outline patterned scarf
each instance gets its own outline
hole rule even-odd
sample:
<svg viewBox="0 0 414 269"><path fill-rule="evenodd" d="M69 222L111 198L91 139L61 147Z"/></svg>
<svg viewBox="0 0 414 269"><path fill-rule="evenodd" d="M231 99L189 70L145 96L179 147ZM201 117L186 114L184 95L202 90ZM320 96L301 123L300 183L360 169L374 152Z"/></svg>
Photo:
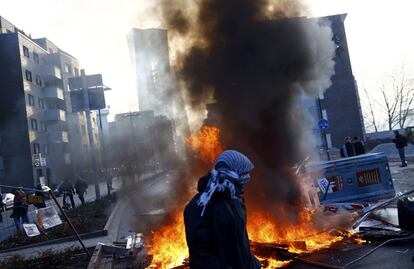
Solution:
<svg viewBox="0 0 414 269"><path fill-rule="evenodd" d="M237 187L241 188L250 181L249 172L253 170L254 166L250 160L243 154L234 150L226 150L219 155L215 161L214 169L210 173L209 181L205 190L201 195L197 203L198 205L204 207L200 215L203 216L205 209L213 195L216 191L221 192L229 191L231 199L238 199L238 194L236 191ZM223 167L217 164L224 164L225 167Z"/></svg>

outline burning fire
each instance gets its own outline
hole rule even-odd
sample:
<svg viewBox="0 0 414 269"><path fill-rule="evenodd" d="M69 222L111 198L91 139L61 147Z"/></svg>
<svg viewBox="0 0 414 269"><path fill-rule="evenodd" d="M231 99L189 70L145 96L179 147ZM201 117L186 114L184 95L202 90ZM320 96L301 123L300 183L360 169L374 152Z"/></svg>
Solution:
<svg viewBox="0 0 414 269"><path fill-rule="evenodd" d="M313 227L311 220L312 216L312 212L303 211L298 224L277 223L270 215L263 213L256 213L249 214L249 220L247 224L247 228L249 235L249 239L256 242L265 243L269 243L284 244L288 245L289 252L296 253L300 253L308 251L312 252L313 251L329 247L330 245L343 239L343 236L333 236L326 232L320 232L317 228Z"/></svg>
<svg viewBox="0 0 414 269"><path fill-rule="evenodd" d="M185 239L185 231L184 222L183 218L182 211L178 211L174 216L173 220L168 224L161 227L160 229L153 233L150 250L149 254L153 256L152 262L150 268L154 268L167 269L172 268L176 266L182 265L184 259L189 256L187 247Z"/></svg>
<svg viewBox="0 0 414 269"><path fill-rule="evenodd" d="M345 236L333 236L326 232L322 233L311 225L310 221L311 213L304 213L298 225L277 224L268 214L255 212L249 215L249 219L247 227L249 235L249 239L255 242L266 243L281 244L288 245L289 252L296 253L311 252L328 247L334 243L342 240ZM168 269L182 265L184 260L189 257L188 250L185 239L185 231L182 211L177 211L173 219L170 223L163 226L154 233L151 242L150 253L153 257L150 268L155 268ZM291 261L283 261L272 258L265 258L260 256L260 253L255 253L259 260L266 260L267 265L266 269L280 268L286 266Z"/></svg>
<svg viewBox="0 0 414 269"><path fill-rule="evenodd" d="M309 211L304 208L297 224L293 224L289 222L279 223L267 213L263 212L254 212L249 214L248 219L247 228L249 235L249 239L258 243L266 243L288 245L288 252L295 253L312 252L316 250L326 248L336 242L342 240L345 236L334 236L326 232L322 232L315 227L312 223L313 211ZM183 261L189 256L185 238L185 230L182 211L177 211L174 216L172 221L154 232L151 242L150 253L153 257L152 263L150 268L156 268L167 269L183 265ZM220 135L220 131L217 127L203 126L199 132L191 135L187 142L198 155L203 162L212 164L215 158L221 153L223 149L219 139ZM286 266L290 261L283 261L272 258L261 257L259 253L255 253L259 260L264 261L267 265L266 269L278 268Z"/></svg>
<svg viewBox="0 0 414 269"><path fill-rule="evenodd" d="M194 152L198 153L199 158L205 163L209 164L213 164L215 158L224 150L220 142L220 128L205 125L196 133L192 134L186 141L191 147Z"/></svg>

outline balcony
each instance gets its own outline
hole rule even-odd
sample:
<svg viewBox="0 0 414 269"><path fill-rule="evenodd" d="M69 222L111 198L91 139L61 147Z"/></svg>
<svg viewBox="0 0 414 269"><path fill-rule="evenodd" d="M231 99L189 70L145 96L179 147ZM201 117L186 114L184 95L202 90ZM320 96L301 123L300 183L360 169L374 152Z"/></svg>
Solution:
<svg viewBox="0 0 414 269"><path fill-rule="evenodd" d="M53 97L46 97L45 100L46 100L47 108L50 109L59 109L61 110L66 111L66 102L63 100L59 98Z"/></svg>
<svg viewBox="0 0 414 269"><path fill-rule="evenodd" d="M49 132L48 133L48 139L51 143L63 145L64 148L59 149L63 151L65 152L69 152L68 151L65 145L68 145L69 141L68 133L64 131L51 131Z"/></svg>
<svg viewBox="0 0 414 269"><path fill-rule="evenodd" d="M45 97L53 98L57 98L63 100L64 98L64 92L61 88L54 86L47 86L49 87L45 87L43 91Z"/></svg>
<svg viewBox="0 0 414 269"><path fill-rule="evenodd" d="M56 78L61 80L62 78L62 76L61 69L56 66L52 65L46 65L45 67L44 65L43 71L45 75L46 76Z"/></svg>
<svg viewBox="0 0 414 269"><path fill-rule="evenodd" d="M63 89L63 83L61 71L59 68L53 65L48 65L43 68L43 69L45 81L45 83L44 83L46 87L55 87Z"/></svg>
<svg viewBox="0 0 414 269"><path fill-rule="evenodd" d="M48 121L66 121L66 112L63 110L59 109L55 108L57 109L52 108L45 111L46 117Z"/></svg>

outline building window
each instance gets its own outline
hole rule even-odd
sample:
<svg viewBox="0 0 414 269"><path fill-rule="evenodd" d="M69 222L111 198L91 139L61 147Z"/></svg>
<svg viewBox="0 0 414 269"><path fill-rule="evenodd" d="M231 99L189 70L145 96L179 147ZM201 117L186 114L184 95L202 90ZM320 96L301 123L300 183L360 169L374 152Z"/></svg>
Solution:
<svg viewBox="0 0 414 269"><path fill-rule="evenodd" d="M31 106L35 106L35 99L33 95L29 94L28 95L29 105Z"/></svg>
<svg viewBox="0 0 414 269"><path fill-rule="evenodd" d="M64 93L62 89L58 88L57 89L57 98L62 99L60 100L64 100Z"/></svg>
<svg viewBox="0 0 414 269"><path fill-rule="evenodd" d="M42 131L46 132L47 130L47 125L45 121L41 121L41 131Z"/></svg>
<svg viewBox="0 0 414 269"><path fill-rule="evenodd" d="M70 64L66 64L65 70L66 72L71 74L72 72L72 68Z"/></svg>
<svg viewBox="0 0 414 269"><path fill-rule="evenodd" d="M40 152L40 144L38 143L33 143L33 150L34 154L39 154Z"/></svg>
<svg viewBox="0 0 414 269"><path fill-rule="evenodd" d="M25 72L26 80L32 82L32 75L31 71L27 70L25 70Z"/></svg>
<svg viewBox="0 0 414 269"><path fill-rule="evenodd" d="M34 130L38 130L37 120L35 119L31 119L31 129Z"/></svg>
<svg viewBox="0 0 414 269"><path fill-rule="evenodd" d="M38 86L42 86L42 81L40 76L38 75L36 75L36 80L35 78L36 82L36 83Z"/></svg>
<svg viewBox="0 0 414 269"><path fill-rule="evenodd" d="M68 143L69 141L69 139L68 132L64 131L62 133L62 141Z"/></svg>
<svg viewBox="0 0 414 269"><path fill-rule="evenodd" d="M45 104L44 99L39 97L38 100L38 104L40 108L44 109L45 108Z"/></svg>
<svg viewBox="0 0 414 269"><path fill-rule="evenodd" d="M79 75L79 69L75 67L74 68L74 73L77 78Z"/></svg>
<svg viewBox="0 0 414 269"><path fill-rule="evenodd" d="M25 46L23 46L23 52L24 56L27 56L25 57L30 58L29 51L29 49Z"/></svg>
<svg viewBox="0 0 414 269"><path fill-rule="evenodd" d="M33 52L33 58L35 63L38 64L39 64L39 55L35 52Z"/></svg>

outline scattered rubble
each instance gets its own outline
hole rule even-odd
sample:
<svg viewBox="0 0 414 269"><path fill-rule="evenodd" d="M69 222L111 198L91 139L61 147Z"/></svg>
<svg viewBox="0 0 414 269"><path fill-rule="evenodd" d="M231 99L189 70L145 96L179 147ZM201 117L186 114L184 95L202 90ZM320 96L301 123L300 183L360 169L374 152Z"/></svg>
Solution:
<svg viewBox="0 0 414 269"><path fill-rule="evenodd" d="M88 233L101 230L104 228L111 209L115 200L114 196L107 196L97 201L85 204L72 210L67 213L73 224L79 233ZM62 223L64 224L45 230L43 230L39 236L31 237L27 237L24 232L19 232L5 240L0 242L0 251L2 251L20 246L32 244L66 237L73 236L73 232L67 223Z"/></svg>

